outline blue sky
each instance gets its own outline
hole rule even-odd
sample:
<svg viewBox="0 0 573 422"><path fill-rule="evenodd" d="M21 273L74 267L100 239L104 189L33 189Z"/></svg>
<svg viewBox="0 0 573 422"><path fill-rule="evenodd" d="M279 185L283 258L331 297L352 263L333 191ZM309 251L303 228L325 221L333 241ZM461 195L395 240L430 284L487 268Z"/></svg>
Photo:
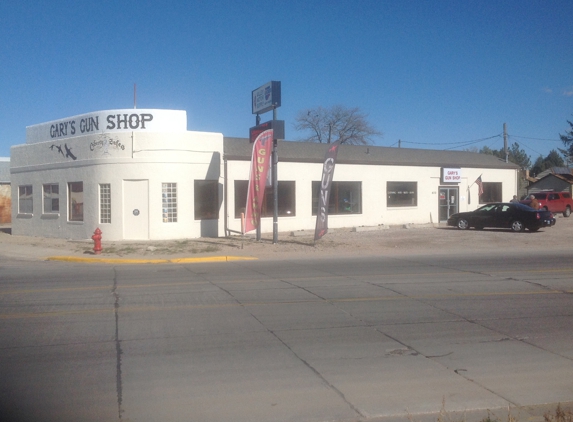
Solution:
<svg viewBox="0 0 573 422"><path fill-rule="evenodd" d="M282 81L282 107L278 109L278 118L286 121L286 139L295 140L304 136L292 128L297 112L306 108L336 105L359 108L369 116L369 122L384 134L375 144L411 148L462 149L487 146L496 150L503 146L503 122L507 123L510 144L516 141L533 159L563 145L558 138L570 128L566 120L573 120L573 2L569 0L518 1L470 0L448 1L367 1L363 0L339 1L235 1L81 1L22 1L0 3L0 156L8 156L10 146L25 143L25 126L94 111L133 107L133 85L137 83L137 108L186 109L189 130L220 132L226 136L246 137L256 118L251 114L251 91L271 80ZM261 121L271 120L272 113L266 113Z"/></svg>

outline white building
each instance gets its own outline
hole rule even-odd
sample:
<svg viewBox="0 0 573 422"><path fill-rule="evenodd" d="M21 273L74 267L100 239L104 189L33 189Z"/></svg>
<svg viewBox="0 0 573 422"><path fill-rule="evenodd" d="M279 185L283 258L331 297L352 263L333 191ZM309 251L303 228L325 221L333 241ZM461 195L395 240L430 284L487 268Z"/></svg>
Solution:
<svg viewBox="0 0 573 422"><path fill-rule="evenodd" d="M98 226L106 240L137 239L173 239L223 236L241 232L240 214L244 211L252 147L247 138L223 138L223 134L187 131L186 111L131 109L122 109L90 113L28 127L26 144L11 147L12 233L18 235L83 239L89 238ZM331 228L409 223L418 224L445 221L452 212L471 210L486 202L508 200L517 192L518 167L488 155L466 152L341 145L333 179L328 223ZM279 231L313 230L315 226L318 191L327 145L319 144L278 141ZM269 191L263 210L261 232L272 232L272 196ZM481 175L485 192L478 198L478 187L474 182Z"/></svg>

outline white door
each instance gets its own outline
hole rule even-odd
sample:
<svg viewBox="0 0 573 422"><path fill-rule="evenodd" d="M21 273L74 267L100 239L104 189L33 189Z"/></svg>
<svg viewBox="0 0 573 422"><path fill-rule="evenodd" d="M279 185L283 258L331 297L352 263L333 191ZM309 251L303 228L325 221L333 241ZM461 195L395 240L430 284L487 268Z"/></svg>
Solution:
<svg viewBox="0 0 573 422"><path fill-rule="evenodd" d="M148 180L123 180L123 214L124 218L123 225L123 235L124 239L135 240L149 239L149 202Z"/></svg>

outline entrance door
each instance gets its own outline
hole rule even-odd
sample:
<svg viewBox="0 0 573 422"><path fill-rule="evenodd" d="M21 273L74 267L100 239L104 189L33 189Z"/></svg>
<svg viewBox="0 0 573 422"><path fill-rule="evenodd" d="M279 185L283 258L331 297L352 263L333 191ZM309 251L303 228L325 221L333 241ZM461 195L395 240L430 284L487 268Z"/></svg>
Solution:
<svg viewBox="0 0 573 422"><path fill-rule="evenodd" d="M124 239L133 240L145 240L149 239L149 203L148 180L123 180L123 233Z"/></svg>
<svg viewBox="0 0 573 422"><path fill-rule="evenodd" d="M458 212L458 187L439 187L439 222L446 222L449 217L453 214Z"/></svg>

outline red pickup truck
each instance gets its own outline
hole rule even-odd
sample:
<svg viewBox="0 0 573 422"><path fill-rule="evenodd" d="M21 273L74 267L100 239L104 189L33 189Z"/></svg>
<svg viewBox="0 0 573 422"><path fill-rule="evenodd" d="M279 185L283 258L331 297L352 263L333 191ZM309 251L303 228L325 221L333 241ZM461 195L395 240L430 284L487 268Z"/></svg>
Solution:
<svg viewBox="0 0 573 422"><path fill-rule="evenodd" d="M556 213L563 213L563 217L569 217L573 208L573 201L569 192L541 191L543 192L535 192L529 195L523 200L519 202L530 206L532 194L539 201L539 209L544 209Z"/></svg>

